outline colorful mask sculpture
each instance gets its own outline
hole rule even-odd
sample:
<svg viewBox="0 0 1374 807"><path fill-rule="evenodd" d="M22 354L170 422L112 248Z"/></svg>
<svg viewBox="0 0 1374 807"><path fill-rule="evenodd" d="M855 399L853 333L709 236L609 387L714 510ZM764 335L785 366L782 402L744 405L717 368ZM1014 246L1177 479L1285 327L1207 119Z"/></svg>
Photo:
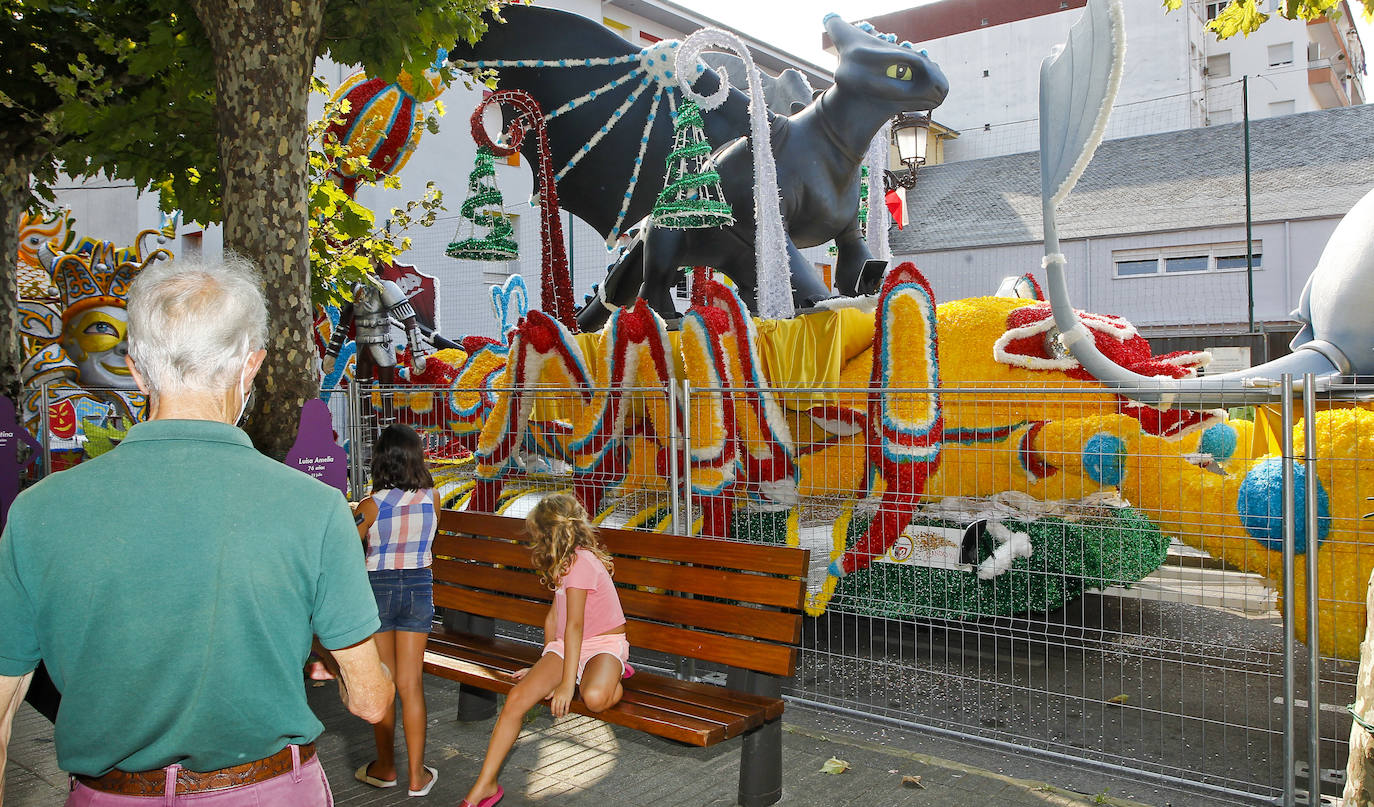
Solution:
<svg viewBox="0 0 1374 807"><path fill-rule="evenodd" d="M82 239L76 252L66 252L53 240L30 249L27 242L21 249L21 263L29 251L47 279L48 295L20 299L20 331L26 347L26 359L21 369L21 382L25 388L19 417L31 429L37 430L41 413L41 385L48 384L49 427L59 449L80 449L86 422L105 428L112 417L123 418L125 428L145 415L146 399L138 390L124 362L128 351L126 306L128 291L136 275L152 261L173 257L165 248L148 249L148 239L159 236L155 229L141 232L132 247L118 248L112 243ZM37 239L51 231L60 236L69 226L70 218L53 231L54 219L30 225ZM44 287L42 282L25 286L34 292Z"/></svg>

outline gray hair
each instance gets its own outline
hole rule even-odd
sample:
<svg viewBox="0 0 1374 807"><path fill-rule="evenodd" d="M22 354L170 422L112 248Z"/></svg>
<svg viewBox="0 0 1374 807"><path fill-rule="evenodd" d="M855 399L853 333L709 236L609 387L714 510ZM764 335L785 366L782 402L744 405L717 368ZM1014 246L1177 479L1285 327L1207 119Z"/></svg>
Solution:
<svg viewBox="0 0 1374 807"><path fill-rule="evenodd" d="M267 312L260 274L250 261L228 253L220 262L157 261L138 273L128 296L129 352L151 395L180 391L225 392L235 384L249 354L265 345L267 334Z"/></svg>

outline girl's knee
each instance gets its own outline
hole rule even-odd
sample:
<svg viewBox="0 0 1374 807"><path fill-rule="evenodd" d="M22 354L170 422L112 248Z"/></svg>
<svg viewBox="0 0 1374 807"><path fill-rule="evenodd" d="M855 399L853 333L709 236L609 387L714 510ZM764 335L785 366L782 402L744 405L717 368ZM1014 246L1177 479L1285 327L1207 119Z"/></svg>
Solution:
<svg viewBox="0 0 1374 807"><path fill-rule="evenodd" d="M622 693L618 685L594 687L582 691L582 701L589 711L598 713L614 706L620 699Z"/></svg>

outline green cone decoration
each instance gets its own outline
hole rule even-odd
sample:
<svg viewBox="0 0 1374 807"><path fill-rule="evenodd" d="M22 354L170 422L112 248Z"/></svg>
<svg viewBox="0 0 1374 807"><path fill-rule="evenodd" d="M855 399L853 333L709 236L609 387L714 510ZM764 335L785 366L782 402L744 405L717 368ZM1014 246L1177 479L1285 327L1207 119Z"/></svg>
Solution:
<svg viewBox="0 0 1374 807"><path fill-rule="evenodd" d="M671 229L684 229L726 226L734 223L734 216L720 186L720 177L714 166L708 164L711 147L704 133L704 125L699 107L694 101L686 100L675 111L673 148L667 159L667 175L665 187L657 199L652 212L652 219L655 225Z"/></svg>
<svg viewBox="0 0 1374 807"><path fill-rule="evenodd" d="M446 254L454 259L485 261L509 261L518 257L518 246L513 237L513 227L503 211L503 197L496 185L493 152L482 146L477 152L474 168L469 177L468 195L459 210L464 221L460 225L454 241L447 246ZM465 231L470 232L469 237L457 239ZM476 234L483 229L487 230L485 235Z"/></svg>
<svg viewBox="0 0 1374 807"><path fill-rule="evenodd" d="M861 167L861 175L859 196L858 217L861 231L866 231L868 212L869 170L866 164Z"/></svg>

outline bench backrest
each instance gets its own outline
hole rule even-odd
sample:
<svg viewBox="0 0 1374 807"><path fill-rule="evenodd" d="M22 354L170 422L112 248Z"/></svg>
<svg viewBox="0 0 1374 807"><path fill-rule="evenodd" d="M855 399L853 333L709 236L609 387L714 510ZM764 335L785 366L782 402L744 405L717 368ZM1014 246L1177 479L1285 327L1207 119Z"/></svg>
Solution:
<svg viewBox="0 0 1374 807"><path fill-rule="evenodd" d="M629 642L635 647L783 676L794 673L809 552L802 549L602 528L599 536L616 561L614 578L626 617ZM434 547L435 605L528 625L542 626L554 592L544 587L531 569L529 541L523 520L488 514L443 510Z"/></svg>

